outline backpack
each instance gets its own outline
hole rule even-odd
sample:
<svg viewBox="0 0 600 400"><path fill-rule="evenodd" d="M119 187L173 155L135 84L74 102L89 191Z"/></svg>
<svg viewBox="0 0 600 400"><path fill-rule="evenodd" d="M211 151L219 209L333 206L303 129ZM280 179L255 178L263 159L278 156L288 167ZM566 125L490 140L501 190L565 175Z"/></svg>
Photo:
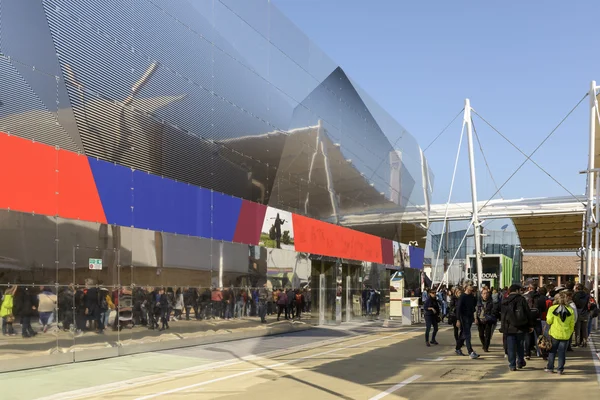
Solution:
<svg viewBox="0 0 600 400"><path fill-rule="evenodd" d="M105 295L100 295L100 308L103 310L108 310L109 308L107 300Z"/></svg>
<svg viewBox="0 0 600 400"><path fill-rule="evenodd" d="M536 304L539 297L539 294L535 293L533 293L528 296L527 297L527 303L530 309L530 313L531 313L533 319L537 319L536 320L541 318L540 312Z"/></svg>
<svg viewBox="0 0 600 400"><path fill-rule="evenodd" d="M588 307L590 315L590 318L593 318L598 317L600 311L597 304L593 298L590 298L590 302L588 303Z"/></svg>
<svg viewBox="0 0 600 400"><path fill-rule="evenodd" d="M521 301L514 301L511 308L508 309L507 314L507 318L509 323L513 326L517 328L522 328L528 326L529 322L529 319L527 315L527 310L523 306Z"/></svg>
<svg viewBox="0 0 600 400"><path fill-rule="evenodd" d="M295 297L296 303L297 305L301 305L302 303L302 294L296 294Z"/></svg>

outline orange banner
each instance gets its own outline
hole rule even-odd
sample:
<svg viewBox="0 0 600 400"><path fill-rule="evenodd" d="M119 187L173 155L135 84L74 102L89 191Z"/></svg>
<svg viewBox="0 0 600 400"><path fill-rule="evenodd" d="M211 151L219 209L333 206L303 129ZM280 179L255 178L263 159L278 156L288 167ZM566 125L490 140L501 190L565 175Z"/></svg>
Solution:
<svg viewBox="0 0 600 400"><path fill-rule="evenodd" d="M295 250L299 252L306 252L335 257L375 262L382 263L382 245L381 238L339 226L302 216L294 214L292 214L295 238Z"/></svg>

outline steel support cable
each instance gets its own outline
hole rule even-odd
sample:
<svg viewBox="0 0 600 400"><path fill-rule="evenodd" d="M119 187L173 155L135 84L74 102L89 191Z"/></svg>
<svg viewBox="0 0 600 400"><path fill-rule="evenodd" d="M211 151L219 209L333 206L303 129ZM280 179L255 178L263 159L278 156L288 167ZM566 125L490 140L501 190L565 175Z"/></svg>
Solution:
<svg viewBox="0 0 600 400"><path fill-rule="evenodd" d="M482 211L493 198L520 170L526 163L530 160L539 168L553 180L557 183L579 202L581 201L571 192L567 189L550 174L546 171L534 161L530 159L558 129L583 101L588 96L587 92L579 101L565 116L534 150L530 155L525 154L525 153L502 134L486 120L474 110L471 110L496 132L499 134L521 153L527 157L500 187L486 202L478 211ZM585 203L581 202L584 206Z"/></svg>
<svg viewBox="0 0 600 400"><path fill-rule="evenodd" d="M441 136L464 111L463 107L458 113L442 130L433 140L423 151L424 154Z"/></svg>
<svg viewBox="0 0 600 400"><path fill-rule="evenodd" d="M526 153L525 153L516 145L511 141L497 129L493 126L473 109L473 113L479 117L489 126L503 138L512 146L523 155L529 158L524 161L525 164L529 160L543 172L547 175L576 200L579 201L577 197L556 179L548 172L536 162L532 159L533 153L528 157ZM543 140L546 141L550 136ZM500 189L494 194L499 193ZM544 143L542 142L538 148ZM518 168L520 168L524 165L522 165ZM502 185L504 186L507 182ZM560 122L562 123L564 121L564 120ZM533 152L537 151L537 149ZM507 181L511 179L509 178Z"/></svg>
<svg viewBox="0 0 600 400"><path fill-rule="evenodd" d="M468 226L462 239L458 246L456 251L449 265L448 264L448 268L444 273L444 275L438 287L436 292L439 292L440 289L445 280L447 280L448 276L448 273L456 258L465 240L468 236L469 231L471 227L472 227L474 223L474 219L471 219L469 226ZM436 261L436 265L437 267L437 263Z"/></svg>
<svg viewBox="0 0 600 400"><path fill-rule="evenodd" d="M465 127L467 123L463 121L457 152L455 160L454 168L449 193L448 200L446 204L443 226L437 253L436 258L435 269L437 269L439 258L440 253L446 228L447 220L448 216L448 212L451 200L456 175L462 142L464 135Z"/></svg>
<svg viewBox="0 0 600 400"><path fill-rule="evenodd" d="M492 172L486 157L480 140L475 127L474 121L471 118L471 123L473 127L474 134L481 152L488 172L497 191L500 195L501 198L504 199L493 176Z"/></svg>

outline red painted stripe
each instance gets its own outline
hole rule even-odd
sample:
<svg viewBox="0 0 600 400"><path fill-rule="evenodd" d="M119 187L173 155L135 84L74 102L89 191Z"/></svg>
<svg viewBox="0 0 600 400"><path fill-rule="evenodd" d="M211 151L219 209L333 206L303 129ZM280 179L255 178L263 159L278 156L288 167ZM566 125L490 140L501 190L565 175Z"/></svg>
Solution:
<svg viewBox="0 0 600 400"><path fill-rule="evenodd" d="M233 239L233 242L254 245L258 245L260 238L261 231L267 207L263 205L245 200L243 199Z"/></svg>
<svg viewBox="0 0 600 400"><path fill-rule="evenodd" d="M381 238L382 256L382 262L385 264L392 265L394 264L393 243L392 241L387 239Z"/></svg>
<svg viewBox="0 0 600 400"><path fill-rule="evenodd" d="M0 208L53 216L57 214L57 175L56 171L58 154L55 148L18 137L0 133L0 193Z"/></svg>
<svg viewBox="0 0 600 400"><path fill-rule="evenodd" d="M65 218L77 219L102 223L107 223L107 221L87 156L63 150L58 150L58 215Z"/></svg>
<svg viewBox="0 0 600 400"><path fill-rule="evenodd" d="M294 230L294 234L295 250L299 252L307 252L329 256L382 263L382 247L381 238L342 227L294 214L292 215Z"/></svg>
<svg viewBox="0 0 600 400"><path fill-rule="evenodd" d="M0 208L53 216L107 223L87 157L50 146L0 132L0 170L4 171L0 176Z"/></svg>

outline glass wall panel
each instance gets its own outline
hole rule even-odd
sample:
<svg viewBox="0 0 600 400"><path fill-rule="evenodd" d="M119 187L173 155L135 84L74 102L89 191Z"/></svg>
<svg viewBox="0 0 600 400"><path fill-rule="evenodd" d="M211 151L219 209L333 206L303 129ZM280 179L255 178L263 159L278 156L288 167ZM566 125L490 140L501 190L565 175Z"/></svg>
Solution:
<svg viewBox="0 0 600 400"><path fill-rule="evenodd" d="M269 2L269 40L282 52L304 70L308 70L309 60L309 38L294 24L271 2Z"/></svg>
<svg viewBox="0 0 600 400"><path fill-rule="evenodd" d="M120 345L126 345L132 342L134 331L144 329L147 325L147 318L144 313L145 307L144 301L146 300L143 287L135 285L135 271L133 265L133 254L132 250L133 236L133 228L120 226L116 226L115 235L115 248L118 249L118 261L117 265L118 279L118 290L110 292L110 297L112 304L110 304L110 313L108 313L107 330L117 330Z"/></svg>
<svg viewBox="0 0 600 400"><path fill-rule="evenodd" d="M122 248L130 249L131 253L132 275L131 287L134 292L133 297L135 303L140 302L140 324L133 329L129 340L123 335L122 345L135 345L148 341L152 342L157 335L155 330L160 317L160 308L156 306L157 300L158 288L162 286L162 261L160 247L160 234L152 230L146 230L130 228L128 233L124 236L124 240L130 240L130 242L124 242Z"/></svg>
<svg viewBox="0 0 600 400"><path fill-rule="evenodd" d="M59 332L56 315L57 307L56 265L57 255L56 239L57 231L56 218L3 210L0 213L0 291L6 304L6 308L12 311L3 321L3 334L0 338L0 361L5 362L17 362L20 357L31 357L35 356L50 357L56 350Z"/></svg>
<svg viewBox="0 0 600 400"><path fill-rule="evenodd" d="M74 327L69 326L69 332L74 335L73 343L71 347L72 351L100 350L115 346L118 341L118 335L110 329L106 329L109 308L108 296L119 288L118 269L119 262L118 233L119 227L109 225L70 219L58 218L59 253L58 274L61 285L61 298L67 305L71 300ZM70 325L71 316L66 305L63 309Z"/></svg>

